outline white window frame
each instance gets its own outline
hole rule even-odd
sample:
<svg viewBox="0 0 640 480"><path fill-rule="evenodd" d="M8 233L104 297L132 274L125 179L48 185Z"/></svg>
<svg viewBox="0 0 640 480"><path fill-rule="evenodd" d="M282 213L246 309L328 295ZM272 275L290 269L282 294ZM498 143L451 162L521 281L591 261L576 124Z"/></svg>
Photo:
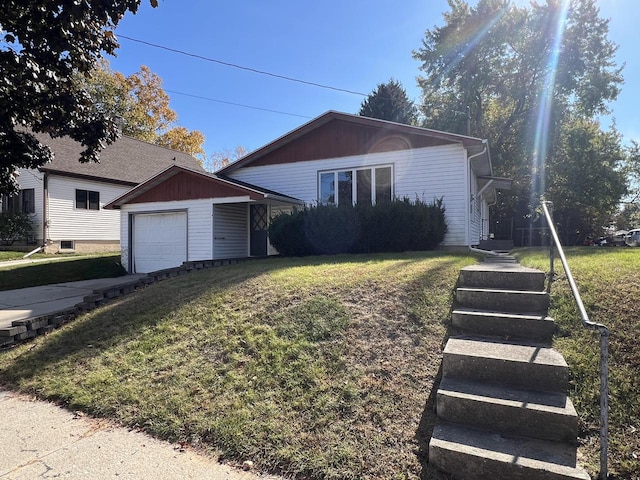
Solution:
<svg viewBox="0 0 640 480"><path fill-rule="evenodd" d="M318 204L339 205L338 180L338 175L342 172L351 172L352 176L352 187L351 191L352 199L352 205L355 205L357 201L357 171L369 170L371 173L371 205L375 205L376 201L376 169L387 168L391 169L390 181L391 193L391 199L394 199L394 171L393 164L381 164L379 165L372 165L357 167L342 168L318 171L317 184L318 200ZM334 203L324 202L322 198L322 184L321 177L326 174L333 174L334 178Z"/></svg>

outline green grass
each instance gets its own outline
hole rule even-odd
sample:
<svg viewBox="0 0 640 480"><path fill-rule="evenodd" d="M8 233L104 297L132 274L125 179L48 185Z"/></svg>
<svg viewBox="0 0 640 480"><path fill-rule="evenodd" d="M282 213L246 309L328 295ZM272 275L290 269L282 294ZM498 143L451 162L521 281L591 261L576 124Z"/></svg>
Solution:
<svg viewBox="0 0 640 480"><path fill-rule="evenodd" d="M65 259L56 258L49 262L30 263L19 265L0 267L0 291L42 285L98 278L117 277L126 273L120 264L120 253L110 253L87 257L71 256Z"/></svg>
<svg viewBox="0 0 640 480"><path fill-rule="evenodd" d="M0 252L0 261L17 260L23 259L23 256L29 252L15 251L4 250ZM37 258L41 258L52 257L52 255L37 253L28 258L32 259Z"/></svg>
<svg viewBox="0 0 640 480"><path fill-rule="evenodd" d="M231 462L252 459L259 470L317 479L449 479L427 465L427 444L434 423L434 382L438 374L454 288L460 268L477 261L469 256L431 253L361 256L336 256L296 259L271 259L197 272L156 284L87 314L48 336L1 354L0 379L6 386L119 422L169 440L184 442L215 452Z"/></svg>
<svg viewBox="0 0 640 480"><path fill-rule="evenodd" d="M640 248L568 248L567 258L587 310L592 321L604 324L610 329L610 377L609 414L610 430L609 469L613 478L640 480ZM563 353L570 367L571 385L570 394L581 420L581 454L589 472L594 476L599 471L599 334L583 328L561 264L558 258L555 270L559 275L552 288L552 307L550 313L555 319L559 329L553 344ZM549 271L547 252L527 250L517 254L523 264Z"/></svg>

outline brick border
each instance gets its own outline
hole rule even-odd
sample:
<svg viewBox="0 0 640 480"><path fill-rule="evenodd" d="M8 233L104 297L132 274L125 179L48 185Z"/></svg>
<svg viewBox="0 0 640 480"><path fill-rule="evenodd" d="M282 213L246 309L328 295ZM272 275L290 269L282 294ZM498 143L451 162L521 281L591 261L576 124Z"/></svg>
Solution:
<svg viewBox="0 0 640 480"><path fill-rule="evenodd" d="M13 321L10 327L0 329L0 349L10 347L39 335L46 334L59 327L71 321L84 312L92 310L118 297L132 293L136 290L158 282L184 275L194 271L237 264L250 260L250 258L236 258L232 259L187 261L180 266L150 273L146 276L134 281L127 282L113 286L94 290L92 294L85 296L82 301L73 307L57 311L44 315Z"/></svg>

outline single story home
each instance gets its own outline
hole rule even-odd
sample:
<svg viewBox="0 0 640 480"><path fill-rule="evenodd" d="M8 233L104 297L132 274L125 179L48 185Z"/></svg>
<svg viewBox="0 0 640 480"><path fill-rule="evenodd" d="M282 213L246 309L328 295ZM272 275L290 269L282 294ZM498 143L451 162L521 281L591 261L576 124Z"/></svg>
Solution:
<svg viewBox="0 0 640 480"><path fill-rule="evenodd" d="M19 194L11 197L4 196L0 199L2 212L22 212L32 214L34 226L33 236L27 243L37 246L46 245L46 251L52 253L60 251L69 252L119 251L120 247L120 213L104 209L105 205L145 180L172 165L180 165L195 170L203 171L198 161L193 156L125 136L104 148L100 156L100 163L79 163L79 157L83 147L77 142L68 137L52 138L47 135L36 134L38 140L52 149L55 156L53 161L37 169L18 169Z"/></svg>
<svg viewBox="0 0 640 480"><path fill-rule="evenodd" d="M373 204L384 199L400 198L419 199L428 202L443 197L448 228L443 244L450 247L475 246L488 237L488 207L496 200L496 188L510 188L510 180L494 177L487 142L482 139L353 115L329 111L213 174L174 165L117 198L104 208L121 210L122 264L131 272L148 272L180 265L183 261L264 256L277 253L269 243L267 232L270 218L297 205L321 203L335 204L368 202Z"/></svg>

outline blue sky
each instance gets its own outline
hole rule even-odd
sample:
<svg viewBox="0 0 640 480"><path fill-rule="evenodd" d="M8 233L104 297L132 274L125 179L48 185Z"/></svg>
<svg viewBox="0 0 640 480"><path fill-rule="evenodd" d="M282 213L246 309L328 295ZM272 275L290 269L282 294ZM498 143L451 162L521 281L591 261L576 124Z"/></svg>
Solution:
<svg viewBox="0 0 640 480"><path fill-rule="evenodd" d="M209 62L141 44L120 37L126 36L226 62L366 94L392 77L402 82L410 98L418 102L421 91L416 86L419 63L412 58L412 50L420 48L425 31L443 23L442 13L449 9L446 0L328 0L321 2L307 2L290 0L222 2L207 0L160 0L159 8L150 8L148 0L144 0L137 15L128 14L121 22L116 32L121 44L117 58L110 58L112 68L127 75L136 72L143 63L161 77L180 125L205 133L207 155L241 145L249 151L256 149L328 110L356 113L365 97L279 79ZM627 142L631 139L640 139L640 127L637 121L638 89L640 82L640 57L635 50L640 44L640 30L634 20L638 0L597 0L602 16L610 19L610 39L619 45L617 60L619 64L625 63L625 84L617 102L611 105L618 128ZM191 95L281 112L277 113L195 98ZM606 126L611 119L602 119Z"/></svg>

